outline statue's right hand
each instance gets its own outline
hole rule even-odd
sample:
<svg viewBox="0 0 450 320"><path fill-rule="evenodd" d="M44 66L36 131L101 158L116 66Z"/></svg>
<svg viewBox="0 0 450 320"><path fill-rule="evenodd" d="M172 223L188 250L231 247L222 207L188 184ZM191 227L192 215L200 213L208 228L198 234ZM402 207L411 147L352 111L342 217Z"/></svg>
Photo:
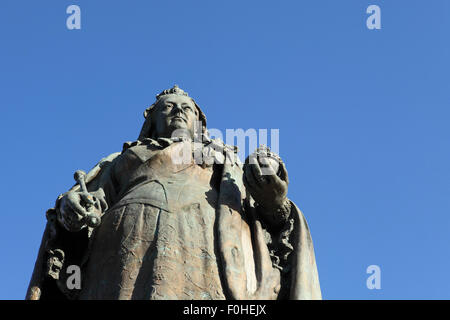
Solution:
<svg viewBox="0 0 450 320"><path fill-rule="evenodd" d="M79 231L86 226L85 218L89 213L87 207L92 205L96 205L97 200L88 193L82 192L77 192L71 191L66 194L61 198L59 208L58 221L69 231L74 232Z"/></svg>

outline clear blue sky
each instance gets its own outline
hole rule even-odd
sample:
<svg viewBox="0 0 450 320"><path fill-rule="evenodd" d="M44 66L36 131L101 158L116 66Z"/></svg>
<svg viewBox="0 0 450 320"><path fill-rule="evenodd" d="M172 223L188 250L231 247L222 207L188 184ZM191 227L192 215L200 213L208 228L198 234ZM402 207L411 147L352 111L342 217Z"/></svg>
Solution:
<svg viewBox="0 0 450 320"><path fill-rule="evenodd" d="M287 165L290 181L289 196L302 210L310 223L324 299L450 299L450 79L450 0L368 1L357 0L265 1L64 1L1 0L0 5L0 132L3 139L0 166L2 170L0 188L2 222L0 226L0 299L23 299L29 281L45 224L45 212L59 195L73 185L73 172L78 169L88 170L102 157L120 150L123 142L136 139L143 121L142 111L154 101L155 94L177 83L194 97L206 113L209 126L223 130L227 128L280 128L280 152ZM66 9L71 3L81 6L82 30L66 29ZM367 30L365 9L372 4L380 5L382 30ZM381 290L367 290L366 285L366 268L373 263L381 267Z"/></svg>

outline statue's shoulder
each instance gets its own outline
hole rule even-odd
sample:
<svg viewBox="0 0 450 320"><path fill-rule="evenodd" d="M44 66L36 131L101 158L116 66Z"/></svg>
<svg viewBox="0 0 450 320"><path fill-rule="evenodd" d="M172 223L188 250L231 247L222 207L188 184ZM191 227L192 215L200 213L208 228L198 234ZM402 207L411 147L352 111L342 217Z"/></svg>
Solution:
<svg viewBox="0 0 450 320"><path fill-rule="evenodd" d="M115 152L101 159L87 174L85 178L85 180L86 184L87 184L96 178L100 173L101 172L111 165L114 161L116 159L121 155L121 152ZM80 187L76 183L71 189L70 191L72 191Z"/></svg>

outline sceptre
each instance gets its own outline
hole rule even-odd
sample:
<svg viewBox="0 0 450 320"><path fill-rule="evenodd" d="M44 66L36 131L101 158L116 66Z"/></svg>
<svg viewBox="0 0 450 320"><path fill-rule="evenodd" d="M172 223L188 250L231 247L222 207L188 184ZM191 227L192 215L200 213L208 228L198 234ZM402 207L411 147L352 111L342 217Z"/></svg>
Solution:
<svg viewBox="0 0 450 320"><path fill-rule="evenodd" d="M93 212L89 212L93 206L94 202L92 199L92 197L88 192L85 181L86 174L85 172L81 170L77 170L74 174L74 178L80 186L81 191L84 193L89 194L89 198L88 198L90 201L86 203L86 208L88 212L88 214L84 217L86 225L90 227L94 228L99 226L101 222L101 218Z"/></svg>

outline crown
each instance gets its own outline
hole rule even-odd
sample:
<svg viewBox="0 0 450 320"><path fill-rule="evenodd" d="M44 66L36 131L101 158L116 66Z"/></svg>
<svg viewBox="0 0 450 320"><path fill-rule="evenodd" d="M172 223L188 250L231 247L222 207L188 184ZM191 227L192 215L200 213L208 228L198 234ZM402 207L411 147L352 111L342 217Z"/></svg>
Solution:
<svg viewBox="0 0 450 320"><path fill-rule="evenodd" d="M189 97L188 93L183 90L180 88L175 84L171 89L167 89L163 91L157 95L156 96L157 101L160 98L165 95L172 94L178 95L185 96Z"/></svg>

